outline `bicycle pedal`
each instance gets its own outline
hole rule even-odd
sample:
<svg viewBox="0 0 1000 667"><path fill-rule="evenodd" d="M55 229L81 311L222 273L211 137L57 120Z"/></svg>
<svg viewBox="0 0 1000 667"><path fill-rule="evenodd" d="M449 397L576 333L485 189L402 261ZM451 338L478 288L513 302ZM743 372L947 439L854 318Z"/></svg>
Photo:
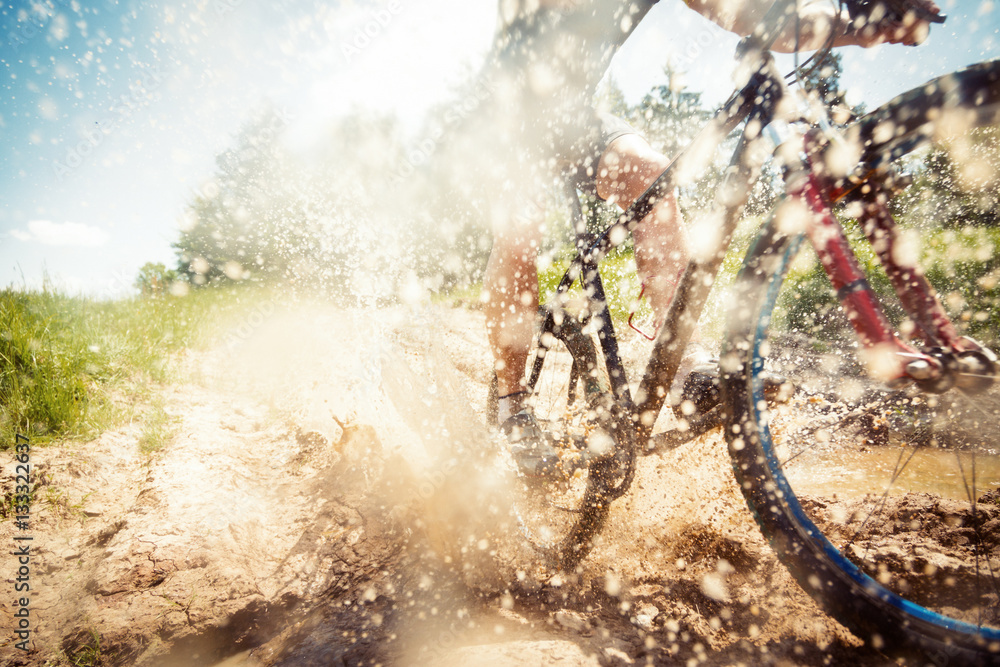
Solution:
<svg viewBox="0 0 1000 667"><path fill-rule="evenodd" d="M679 408L688 417L692 416L696 417L707 414L718 406L720 402L720 379L718 365L710 365L694 369L686 378ZM785 376L776 373L764 371L760 376L764 384L764 394L767 401L786 402L794 392L794 387ZM683 401L690 401L691 406L685 406Z"/></svg>
<svg viewBox="0 0 1000 667"><path fill-rule="evenodd" d="M518 471L521 476L532 479L548 479L562 476L560 469L560 459L556 456L536 455L530 452L511 452Z"/></svg>
<svg viewBox="0 0 1000 667"><path fill-rule="evenodd" d="M568 479L579 469L588 466L592 457L586 446L566 437L558 438L549 433L542 433L539 440L511 443L509 450L520 476L531 479L545 480Z"/></svg>
<svg viewBox="0 0 1000 667"><path fill-rule="evenodd" d="M717 405L708 411L686 419L686 423L683 428L678 428L658 433L652 436L646 448L642 453L646 455L668 451L675 449L713 429L723 425L724 421L721 406Z"/></svg>

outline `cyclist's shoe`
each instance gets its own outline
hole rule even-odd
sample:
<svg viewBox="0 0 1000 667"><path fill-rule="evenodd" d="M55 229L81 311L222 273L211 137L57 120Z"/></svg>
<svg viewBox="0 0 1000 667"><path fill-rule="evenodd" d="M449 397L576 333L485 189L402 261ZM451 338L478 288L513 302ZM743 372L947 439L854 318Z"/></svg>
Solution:
<svg viewBox="0 0 1000 667"><path fill-rule="evenodd" d="M700 342L692 341L686 346L680 361L671 389L675 396L681 394L687 377L697 368L713 365L717 367L719 362L718 357L711 352Z"/></svg>
<svg viewBox="0 0 1000 667"><path fill-rule="evenodd" d="M688 344L681 359L671 390L673 405L681 405L687 400L693 404L695 413L707 412L718 403L719 360L700 343L695 341Z"/></svg>
<svg viewBox="0 0 1000 667"><path fill-rule="evenodd" d="M521 474L528 477L552 477L560 474L560 461L558 453L548 440L532 414L525 409L509 417L501 426L501 431L508 441L510 452Z"/></svg>
<svg viewBox="0 0 1000 667"><path fill-rule="evenodd" d="M693 414L704 414L719 404L719 386L720 374L718 361L697 366L690 371L684 380L683 390L681 394L681 406L688 400L693 406Z"/></svg>
<svg viewBox="0 0 1000 667"><path fill-rule="evenodd" d="M691 414L698 415L707 413L719 404L720 400L719 386L720 382L720 371L718 361L714 361L694 368L686 377L681 397L681 406L686 401L690 401L693 406ZM764 390L765 398L770 402L782 402L788 399L794 390L791 384L785 376L769 371L764 371L761 376L764 383Z"/></svg>

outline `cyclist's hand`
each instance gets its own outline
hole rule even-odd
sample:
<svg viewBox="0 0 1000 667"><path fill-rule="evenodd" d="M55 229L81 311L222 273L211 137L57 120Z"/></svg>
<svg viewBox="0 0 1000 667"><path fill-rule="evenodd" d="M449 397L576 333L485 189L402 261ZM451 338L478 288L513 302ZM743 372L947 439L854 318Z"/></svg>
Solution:
<svg viewBox="0 0 1000 667"><path fill-rule="evenodd" d="M909 45L913 46L922 43L928 36L932 19L941 20L939 6L932 0L870 0L861 3L863 11L853 15L852 28L860 46L869 47L884 43Z"/></svg>

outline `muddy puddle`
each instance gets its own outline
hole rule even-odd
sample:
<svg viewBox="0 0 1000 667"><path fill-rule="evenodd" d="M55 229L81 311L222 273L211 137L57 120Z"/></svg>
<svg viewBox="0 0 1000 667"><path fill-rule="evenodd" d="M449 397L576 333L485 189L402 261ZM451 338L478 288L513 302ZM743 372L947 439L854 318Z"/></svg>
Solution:
<svg viewBox="0 0 1000 667"><path fill-rule="evenodd" d="M789 483L798 491L811 495L855 498L874 493L880 494L888 490L891 495L899 496L908 493L929 493L957 501L967 501L971 490L968 485L973 468L979 481L976 497L1000 487L1000 457L981 453L975 456L969 452L923 449L907 461L910 450L899 447L872 447L862 451L841 451L817 453L802 456L788 471Z"/></svg>

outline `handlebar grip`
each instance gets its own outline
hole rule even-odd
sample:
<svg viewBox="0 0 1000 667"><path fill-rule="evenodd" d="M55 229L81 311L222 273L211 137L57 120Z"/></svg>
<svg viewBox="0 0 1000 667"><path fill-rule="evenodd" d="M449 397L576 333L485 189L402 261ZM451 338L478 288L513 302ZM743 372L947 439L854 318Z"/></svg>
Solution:
<svg viewBox="0 0 1000 667"><path fill-rule="evenodd" d="M904 16L907 11L912 11L918 19L932 23L943 24L947 18L945 14L931 12L922 6L912 4L906 0L888 0L889 3L900 17Z"/></svg>
<svg viewBox="0 0 1000 667"><path fill-rule="evenodd" d="M870 18L876 7L882 6L886 17L897 20L902 20L907 13L912 12L918 19L933 23L945 23L946 15L930 11L923 6L917 4L911 0L845 0L845 4L852 19L859 17Z"/></svg>

